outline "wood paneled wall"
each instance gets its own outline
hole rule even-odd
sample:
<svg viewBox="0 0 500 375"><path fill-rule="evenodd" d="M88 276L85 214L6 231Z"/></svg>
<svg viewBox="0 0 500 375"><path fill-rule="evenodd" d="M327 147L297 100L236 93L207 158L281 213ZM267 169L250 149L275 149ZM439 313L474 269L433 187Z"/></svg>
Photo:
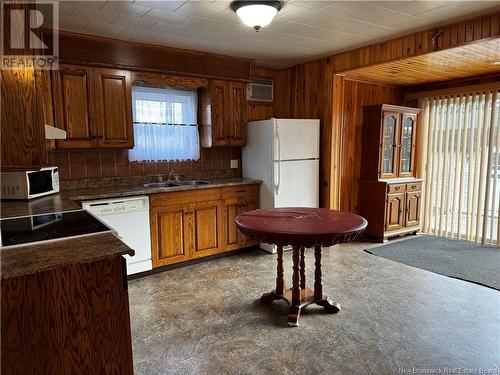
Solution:
<svg viewBox="0 0 500 375"><path fill-rule="evenodd" d="M289 70L285 69L274 69L258 67L252 67L251 72L251 78L263 78L273 80L274 90L274 99L272 103L252 102L247 102L247 120L250 121L265 120L273 117L280 118L285 118L290 117L290 103L289 99L290 95L290 89Z"/></svg>
<svg viewBox="0 0 500 375"><path fill-rule="evenodd" d="M311 118L320 119L321 123L320 184L320 207L336 207L331 201L332 165L332 152L335 152L332 141L334 142L332 131L333 81L333 73L327 59L320 59L290 68L290 109L291 117L296 118Z"/></svg>
<svg viewBox="0 0 500 375"><path fill-rule="evenodd" d="M160 46L73 33L63 32L59 34L59 43L60 63L91 65L145 71L152 71L165 73L237 80L250 80L251 61L247 59L202 52ZM46 30L45 35L50 36L50 32Z"/></svg>
<svg viewBox="0 0 500 375"><path fill-rule="evenodd" d="M404 36L352 50L332 56L331 60L334 66L335 72L340 72L410 57L460 46L478 41L500 36L500 12L491 15L483 16L472 19L427 30Z"/></svg>
<svg viewBox="0 0 500 375"><path fill-rule="evenodd" d="M368 104L402 104L402 93L398 88L365 82L348 81L339 73L363 67L439 51L500 36L500 12L497 13L431 29L352 50L290 68L290 115L295 118L320 118L322 126L321 131L321 156L320 195L321 207L356 211L359 170L360 141L359 127L362 120L356 114L359 108ZM347 112L347 120L342 116Z"/></svg>
<svg viewBox="0 0 500 375"><path fill-rule="evenodd" d="M359 179L360 175L362 142L363 108L364 106L384 103L400 105L402 102L401 89L398 87L388 86L366 82L344 79L342 84L337 88L338 94L342 96L341 112L334 115L339 117L341 125L341 151L340 186L339 209L357 213ZM377 138L372 142L380 142Z"/></svg>

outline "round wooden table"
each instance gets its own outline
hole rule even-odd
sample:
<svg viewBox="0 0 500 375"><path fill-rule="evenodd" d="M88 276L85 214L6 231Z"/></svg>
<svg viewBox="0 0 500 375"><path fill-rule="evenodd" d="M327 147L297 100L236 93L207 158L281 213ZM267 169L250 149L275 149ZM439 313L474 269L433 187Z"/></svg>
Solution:
<svg viewBox="0 0 500 375"><path fill-rule="evenodd" d="M237 216L236 223L240 231L246 236L264 243L277 245L277 271L276 288L269 293L265 293L261 298L261 302L269 302L280 299L286 300L290 307L288 326L297 326L301 310L306 306L314 303L324 307L329 312L338 312L341 308L339 304L322 293L322 279L321 262L322 248L351 241L360 235L367 226L367 222L363 217L346 212L315 208L277 208L250 211ZM283 262L283 246L292 245L293 251L293 265L292 288L285 289ZM305 273L305 249L314 247L315 261L315 272L314 291L307 287Z"/></svg>

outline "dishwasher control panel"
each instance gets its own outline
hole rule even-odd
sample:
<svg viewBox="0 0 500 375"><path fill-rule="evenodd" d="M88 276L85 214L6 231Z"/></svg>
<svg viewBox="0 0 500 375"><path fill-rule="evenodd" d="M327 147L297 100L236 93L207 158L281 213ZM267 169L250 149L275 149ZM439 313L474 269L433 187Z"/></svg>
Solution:
<svg viewBox="0 0 500 375"><path fill-rule="evenodd" d="M127 213L148 210L149 206L148 196L142 197L126 198L122 199L116 198L107 200L91 201L84 202L83 208L93 213L98 216L112 215L117 214Z"/></svg>

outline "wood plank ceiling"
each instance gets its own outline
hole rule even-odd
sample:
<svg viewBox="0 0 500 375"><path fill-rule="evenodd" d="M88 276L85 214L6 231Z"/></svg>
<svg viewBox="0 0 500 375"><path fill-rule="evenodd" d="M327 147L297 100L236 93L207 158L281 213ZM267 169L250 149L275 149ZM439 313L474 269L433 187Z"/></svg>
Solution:
<svg viewBox="0 0 500 375"><path fill-rule="evenodd" d="M500 73L500 38L493 39L466 45L459 47L391 62L360 68L343 73L347 78L365 81L377 82L387 84L404 86L421 84L428 82L436 82L487 74Z"/></svg>

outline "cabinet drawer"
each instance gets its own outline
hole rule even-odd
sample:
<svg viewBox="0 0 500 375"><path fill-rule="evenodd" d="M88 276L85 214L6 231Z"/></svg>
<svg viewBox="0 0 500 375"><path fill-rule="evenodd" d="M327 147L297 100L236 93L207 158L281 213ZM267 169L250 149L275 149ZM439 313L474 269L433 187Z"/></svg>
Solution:
<svg viewBox="0 0 500 375"><path fill-rule="evenodd" d="M389 184L388 187L388 193L400 193L405 191L406 189L406 185L404 184Z"/></svg>
<svg viewBox="0 0 500 375"><path fill-rule="evenodd" d="M422 183L420 182L416 182L412 183L408 183L406 186L407 191L421 191L422 187Z"/></svg>
<svg viewBox="0 0 500 375"><path fill-rule="evenodd" d="M259 184L254 184L252 185L246 185L227 187L222 188L222 199L233 198L241 198L258 195L259 193Z"/></svg>
<svg viewBox="0 0 500 375"><path fill-rule="evenodd" d="M151 194L150 197L150 202L152 206L155 205L165 206L178 205L189 204L195 202L200 202L218 200L220 199L220 188L209 188L205 189L198 189L183 191L177 191L161 193Z"/></svg>

